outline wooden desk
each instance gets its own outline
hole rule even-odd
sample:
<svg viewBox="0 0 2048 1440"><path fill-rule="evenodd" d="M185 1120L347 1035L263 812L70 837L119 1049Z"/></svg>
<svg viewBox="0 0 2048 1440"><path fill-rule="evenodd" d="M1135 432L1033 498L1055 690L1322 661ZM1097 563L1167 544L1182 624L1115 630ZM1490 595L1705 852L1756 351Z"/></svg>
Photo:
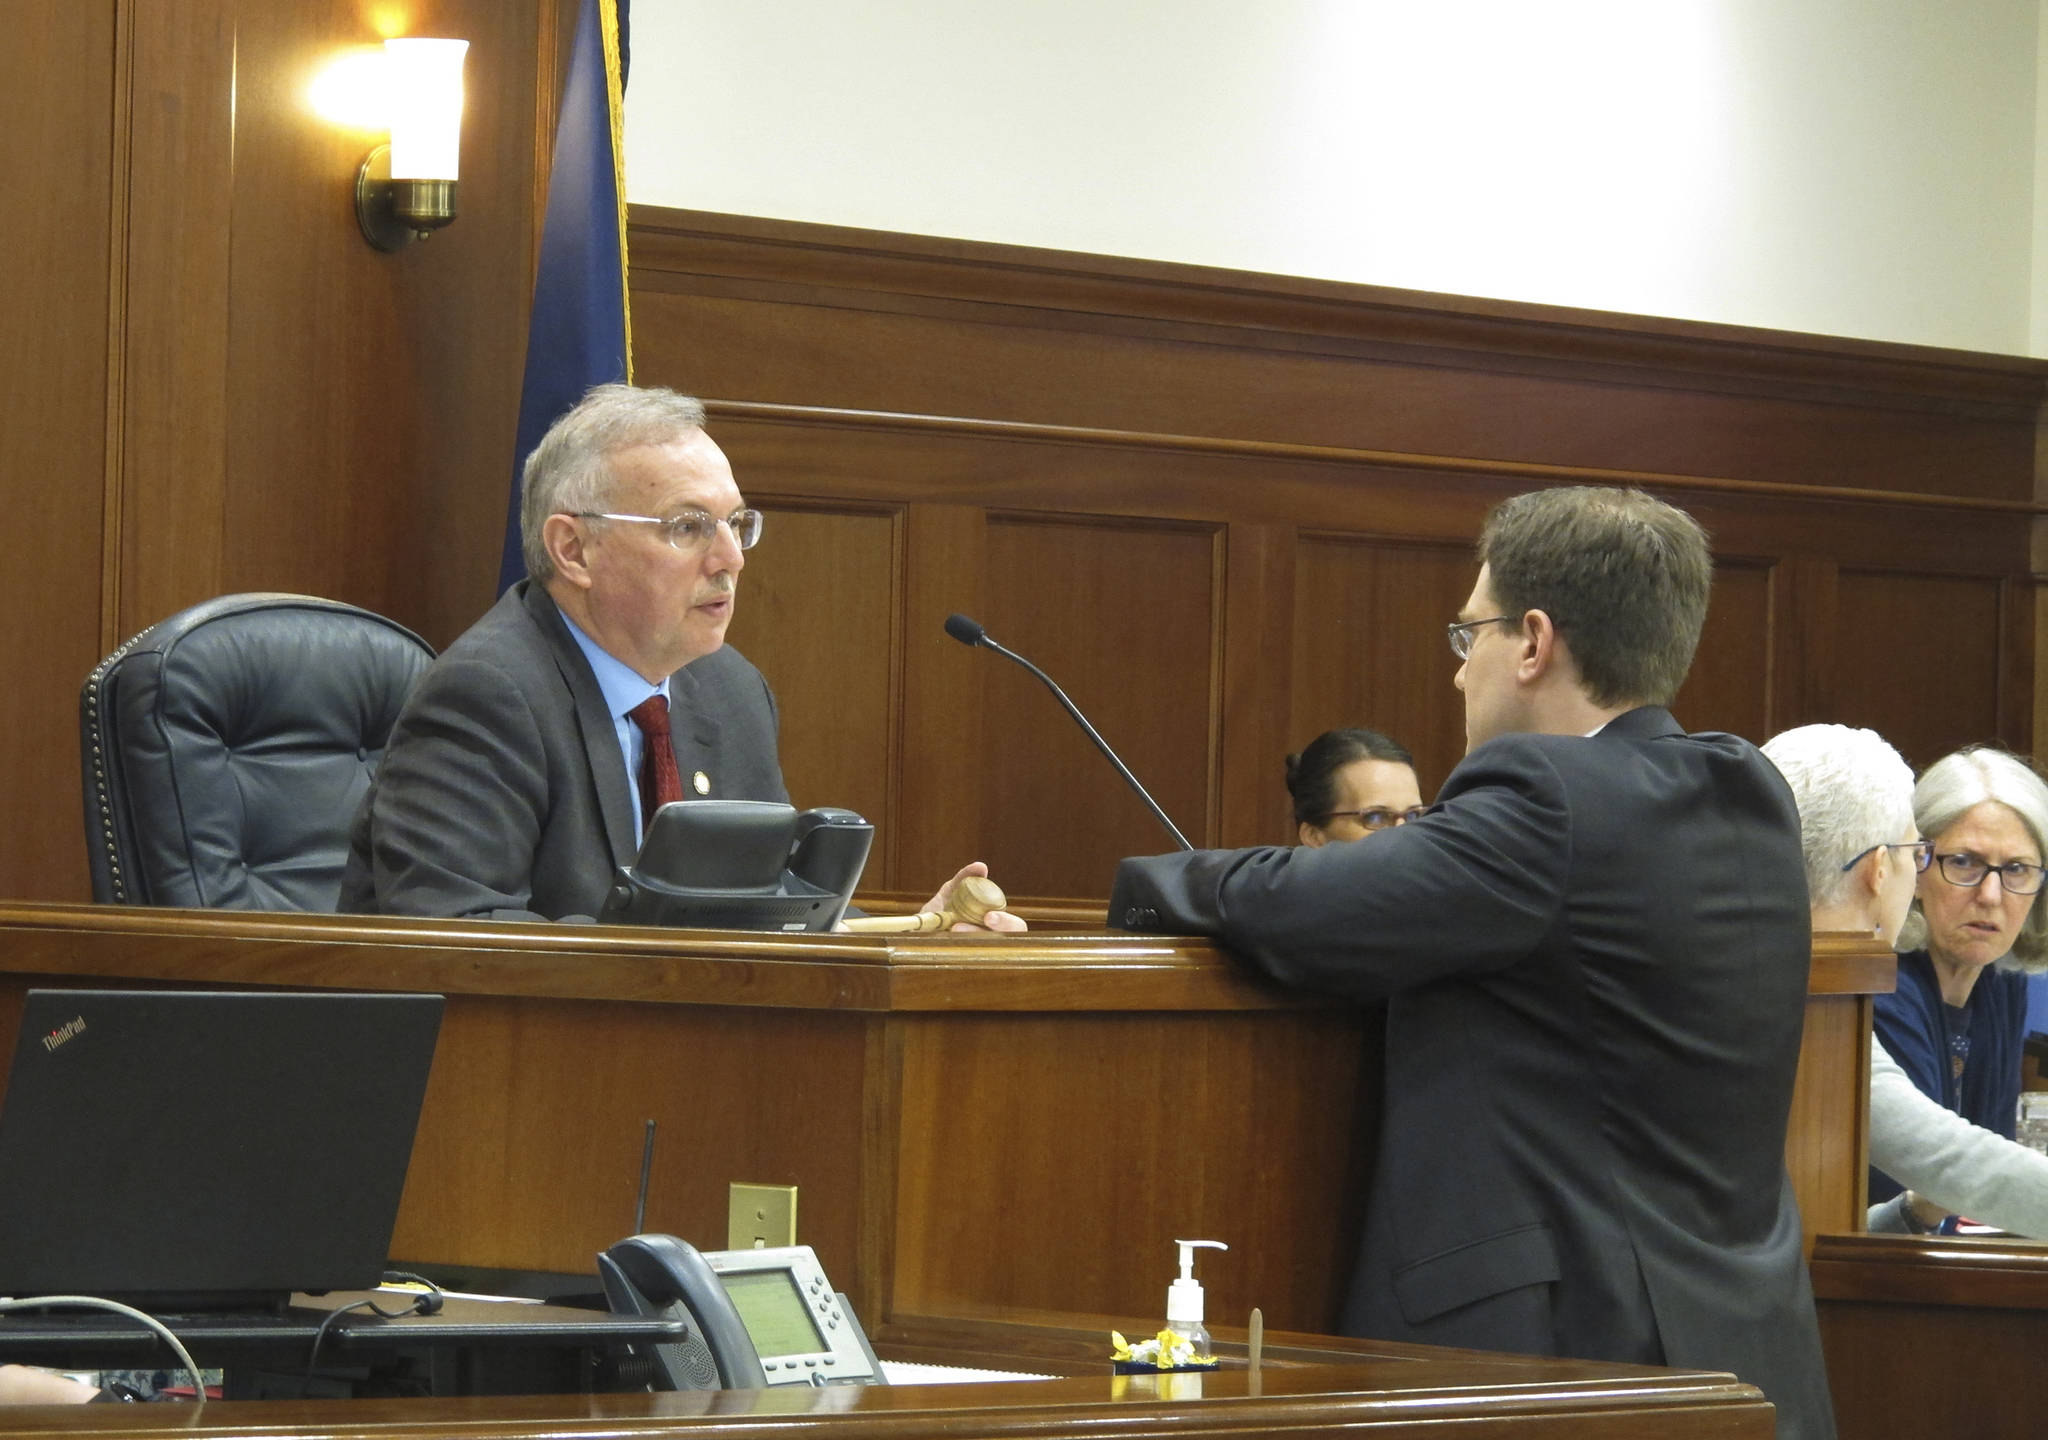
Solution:
<svg viewBox="0 0 2048 1440"><path fill-rule="evenodd" d="M2048 1348L2048 1243L2026 1240L1873 1235L1822 1235L1813 1256L1812 1275L1841 1437L2026 1435L2036 1432L2048 1403L2048 1374L2041 1361Z"/></svg>
<svg viewBox="0 0 2048 1440"><path fill-rule="evenodd" d="M1045 1382L667 1394L430 1400L209 1404L196 1423L188 1406L80 1406L9 1411L8 1433L169 1437L291 1434L299 1440L349 1436L464 1437L686 1440L969 1440L1069 1440L1076 1435L1110 1435L1129 1440L1285 1435L1336 1440L1364 1431L1394 1440L1507 1435L1528 1440L1769 1440L1773 1412L1756 1391L1719 1375L1269 1334L1265 1363L1256 1377L1230 1352L1218 1374L1116 1378L1105 1373L1101 1332L1021 1325L977 1327L955 1323L927 1325L908 1341L880 1337L884 1356L959 1364L1021 1364L1074 1376Z"/></svg>
<svg viewBox="0 0 2048 1440"><path fill-rule="evenodd" d="M629 929L18 904L0 906L0 1044L12 1046L19 993L31 983L162 983L434 990L450 997L393 1250L403 1259L588 1274L594 1253L631 1230L645 1119L659 1122L647 1227L721 1246L731 1180L800 1186L799 1231L873 1328L905 1315L998 1317L1020 1311L1112 1314L1141 1329L1157 1317L1177 1235L1222 1238L1235 1247L1202 1262L1212 1320L1229 1323L1259 1305L1275 1330L1330 1332L1351 1264L1377 1118L1378 1014L1287 995L1249 978L1208 943L1122 935L783 937ZM1889 963L1820 943L1789 1157L1810 1217L1861 1211L1864 1016L1870 991L1890 986Z"/></svg>

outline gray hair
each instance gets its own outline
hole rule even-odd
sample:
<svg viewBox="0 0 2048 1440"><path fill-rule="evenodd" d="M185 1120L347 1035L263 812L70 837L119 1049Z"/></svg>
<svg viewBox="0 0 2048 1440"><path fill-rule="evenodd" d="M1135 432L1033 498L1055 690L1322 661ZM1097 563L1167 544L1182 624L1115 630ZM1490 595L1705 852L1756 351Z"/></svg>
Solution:
<svg viewBox="0 0 2048 1440"><path fill-rule="evenodd" d="M2039 854L2048 860L2048 785L2027 761L1995 746L1974 746L1952 753L1925 770L1914 791L1914 813L1922 835L1932 839L1947 830L1978 804L1995 801L2013 811L2025 825ZM2048 909L2037 898L2021 927L2009 955L1996 962L2000 968L2018 968L2035 974L2048 969ZM1898 941L1900 950L1922 949L1927 945L1927 926L1916 898Z"/></svg>
<svg viewBox="0 0 2048 1440"><path fill-rule="evenodd" d="M1872 730L1817 723L1784 731L1767 742L1761 749L1784 776L1793 793L1800 818L1804 863L1811 906L1818 907L1844 900L1854 882L1843 866L1875 845L1897 842L1914 823L1914 781L1912 771L1893 746Z"/></svg>
<svg viewBox="0 0 2048 1440"><path fill-rule="evenodd" d="M704 425L705 411L701 401L665 388L607 384L595 386L553 425L527 459L522 475L521 526L523 555L528 575L543 583L555 574L543 537L545 522L554 514L606 509L613 482L609 459L617 451L681 440Z"/></svg>

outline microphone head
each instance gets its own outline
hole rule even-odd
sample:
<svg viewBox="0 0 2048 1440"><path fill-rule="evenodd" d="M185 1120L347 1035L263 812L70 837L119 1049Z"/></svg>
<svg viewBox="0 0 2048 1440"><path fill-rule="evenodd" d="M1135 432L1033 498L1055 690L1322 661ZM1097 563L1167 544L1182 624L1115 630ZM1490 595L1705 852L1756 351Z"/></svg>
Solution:
<svg viewBox="0 0 2048 1440"><path fill-rule="evenodd" d="M945 632L957 641L968 646L978 646L986 640L985 628L974 620L964 615L956 613L949 616L944 623Z"/></svg>

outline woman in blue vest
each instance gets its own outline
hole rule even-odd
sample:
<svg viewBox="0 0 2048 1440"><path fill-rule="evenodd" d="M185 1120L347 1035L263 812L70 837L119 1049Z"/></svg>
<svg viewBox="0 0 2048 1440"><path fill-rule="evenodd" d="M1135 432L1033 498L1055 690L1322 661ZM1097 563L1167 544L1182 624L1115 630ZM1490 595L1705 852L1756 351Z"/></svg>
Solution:
<svg viewBox="0 0 2048 1440"><path fill-rule="evenodd" d="M2027 763L1999 749L1972 747L1946 757L1925 771L1914 790L1914 820L1934 845L1934 861L1919 878L1915 905L1902 934L1897 991L1875 1001L1875 1034L1920 1091L1976 1124L2008 1139L2014 1138L2025 1024L2025 972L2048 969L2048 911L2035 903L2048 872L2048 787ZM1900 1194L1901 1186L1883 1172L1871 1171L1872 1203ZM1942 1220L1937 1209L1911 1204L1903 1211L1910 1225L1931 1228Z"/></svg>

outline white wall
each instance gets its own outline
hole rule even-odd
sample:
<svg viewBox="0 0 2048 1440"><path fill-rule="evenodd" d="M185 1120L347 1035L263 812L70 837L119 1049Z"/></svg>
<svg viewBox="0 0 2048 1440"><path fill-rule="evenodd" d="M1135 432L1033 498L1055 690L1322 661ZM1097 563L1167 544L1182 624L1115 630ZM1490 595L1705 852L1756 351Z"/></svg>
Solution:
<svg viewBox="0 0 2048 1440"><path fill-rule="evenodd" d="M627 151L628 194L637 202L1215 265L1394 286L2016 353L2048 339L2033 298L2039 0L1175 0L771 0L633 0Z"/></svg>
<svg viewBox="0 0 2048 1440"><path fill-rule="evenodd" d="M2030 351L2035 356L2048 355L2048 104L2041 104L2038 97L2048 96L2048 0L2041 0L2041 20L2037 27L2037 65L2035 121L2032 295L2031 338ZM2048 526L2038 527L2048 533Z"/></svg>

